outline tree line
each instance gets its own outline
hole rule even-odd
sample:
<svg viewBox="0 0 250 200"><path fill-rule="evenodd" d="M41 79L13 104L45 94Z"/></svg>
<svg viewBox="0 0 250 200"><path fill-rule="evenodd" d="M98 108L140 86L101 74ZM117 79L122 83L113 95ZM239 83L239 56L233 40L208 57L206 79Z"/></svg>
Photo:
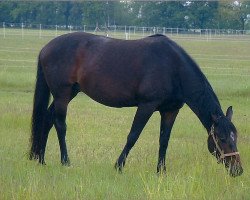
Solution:
<svg viewBox="0 0 250 200"><path fill-rule="evenodd" d="M148 26L146 27L155 26L178 28L190 28L233 29L237 29L241 30L250 29L250 1L160 1L158 2L142 1L63 1L48 2L48 1L41 2L17 1L0 1L0 22L25 23L32 24L55 25L65 25L67 29L69 25L76 26L81 26L85 25L90 26L102 25L107 26L118 25Z"/></svg>

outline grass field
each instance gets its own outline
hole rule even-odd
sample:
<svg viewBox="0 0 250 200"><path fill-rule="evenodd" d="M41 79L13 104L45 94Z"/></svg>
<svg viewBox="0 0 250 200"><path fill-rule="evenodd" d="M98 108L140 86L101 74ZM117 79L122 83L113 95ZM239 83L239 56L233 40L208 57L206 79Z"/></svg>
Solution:
<svg viewBox="0 0 250 200"><path fill-rule="evenodd" d="M123 174L118 174L114 169L114 164L124 145L136 108L124 108L120 109L108 108L93 101L81 93L70 103L67 120L68 127L67 138L69 154L72 165L68 167L61 167L60 162L59 147L54 128L49 137L46 156L47 166L40 166L35 162L27 160L30 130L30 120L31 116L37 56L41 47L49 41L52 37L44 37L24 36L8 36L0 38L0 199L124 199L250 199L250 80L250 41L241 41L226 39L208 41L196 39L184 40L186 39L172 38L178 43L196 60L211 83L217 94L224 110L232 104L234 111L233 121L238 129L239 135L238 148L241 154L244 171L242 176L235 178L229 177L223 166L217 164L215 159L209 154L206 144L207 135L205 130L197 118L187 106L183 108L178 116L172 132L167 155L167 176L156 176L156 166L158 154L159 122L159 116L156 112L150 120L137 143L129 155Z"/></svg>

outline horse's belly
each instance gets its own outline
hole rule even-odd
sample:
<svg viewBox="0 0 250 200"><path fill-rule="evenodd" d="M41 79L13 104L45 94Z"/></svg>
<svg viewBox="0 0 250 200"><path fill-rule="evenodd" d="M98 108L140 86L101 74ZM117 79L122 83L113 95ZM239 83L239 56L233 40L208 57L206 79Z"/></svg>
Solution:
<svg viewBox="0 0 250 200"><path fill-rule="evenodd" d="M86 93L90 98L99 103L110 107L115 107L119 108L124 107L130 107L137 106L137 104L138 104L136 100L123 98L118 98L106 97L102 97L94 95L88 94Z"/></svg>
<svg viewBox="0 0 250 200"><path fill-rule="evenodd" d="M82 91L91 98L96 101L107 106L114 107L126 107L135 106L137 105L136 94L136 88L137 82L138 81L133 78L128 79L128 77L122 78L120 74L119 74L115 76L109 76L111 75L97 73L98 69L97 72L88 73L88 76L85 76L79 83Z"/></svg>
<svg viewBox="0 0 250 200"><path fill-rule="evenodd" d="M107 106L112 107L129 107L136 106L138 103L135 97L129 92L113 90L111 89L107 91L106 89L96 87L96 88L90 90L88 89L83 89L83 92L95 101Z"/></svg>

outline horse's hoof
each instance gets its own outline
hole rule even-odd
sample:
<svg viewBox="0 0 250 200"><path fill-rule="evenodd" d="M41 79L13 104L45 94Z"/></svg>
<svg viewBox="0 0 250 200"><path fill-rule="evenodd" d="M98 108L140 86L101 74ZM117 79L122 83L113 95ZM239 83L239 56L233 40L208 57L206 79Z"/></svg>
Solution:
<svg viewBox="0 0 250 200"><path fill-rule="evenodd" d="M29 154L29 160L38 160L39 159L39 155L32 152L32 153Z"/></svg>
<svg viewBox="0 0 250 200"><path fill-rule="evenodd" d="M115 165L115 170L120 173L122 173L123 169L123 166L118 164L117 162Z"/></svg>
<svg viewBox="0 0 250 200"><path fill-rule="evenodd" d="M68 159L69 160L65 160L61 161L61 164L64 166L70 166L70 160Z"/></svg>
<svg viewBox="0 0 250 200"><path fill-rule="evenodd" d="M159 175L165 175L166 173L166 167L164 166L165 167L161 166L159 167L157 167L157 175L161 176Z"/></svg>
<svg viewBox="0 0 250 200"><path fill-rule="evenodd" d="M66 166L69 167L70 166L70 162L62 162L62 166Z"/></svg>
<svg viewBox="0 0 250 200"><path fill-rule="evenodd" d="M39 164L44 165L46 165L44 157L44 155L40 155L39 154L38 159Z"/></svg>
<svg viewBox="0 0 250 200"><path fill-rule="evenodd" d="M46 163L43 159L43 161L39 161L39 164L44 165L45 167Z"/></svg>

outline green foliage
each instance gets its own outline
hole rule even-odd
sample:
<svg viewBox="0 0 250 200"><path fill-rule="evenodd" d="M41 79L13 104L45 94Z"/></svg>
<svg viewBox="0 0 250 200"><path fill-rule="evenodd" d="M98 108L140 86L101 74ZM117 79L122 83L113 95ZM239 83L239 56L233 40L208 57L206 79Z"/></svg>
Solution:
<svg viewBox="0 0 250 200"><path fill-rule="evenodd" d="M235 3L231 2L231 3L224 2L220 2L219 11L217 15L218 21L218 28L224 28L226 29L234 27L235 29L244 30L245 30L245 26L248 22L247 15L249 15L250 13L250 2L248 1L243 2L239 3Z"/></svg>
<svg viewBox="0 0 250 200"><path fill-rule="evenodd" d="M155 26L176 27L180 27L184 21L184 7L183 3L179 2L144 2L146 3L142 4L140 8L141 12L141 17L139 21L139 25L150 26Z"/></svg>
<svg viewBox="0 0 250 200"><path fill-rule="evenodd" d="M187 5L189 12L186 13L188 14L190 13L189 21L191 22L188 24L192 27L198 27L203 29L206 28L210 28L214 27L214 19L218 11L218 2L214 1L210 1L212 2L192 2L191 4Z"/></svg>
<svg viewBox="0 0 250 200"><path fill-rule="evenodd" d="M204 28L239 29L244 30L248 22L247 17L250 13L250 1L158 1L83 1L57 1L53 2L49 1L34 2L24 1L0 1L0 22L25 23L33 23L47 25L63 25L67 27L70 25L78 26L82 25L95 26L96 24L103 25L123 25L146 26L155 26L187 28Z"/></svg>

